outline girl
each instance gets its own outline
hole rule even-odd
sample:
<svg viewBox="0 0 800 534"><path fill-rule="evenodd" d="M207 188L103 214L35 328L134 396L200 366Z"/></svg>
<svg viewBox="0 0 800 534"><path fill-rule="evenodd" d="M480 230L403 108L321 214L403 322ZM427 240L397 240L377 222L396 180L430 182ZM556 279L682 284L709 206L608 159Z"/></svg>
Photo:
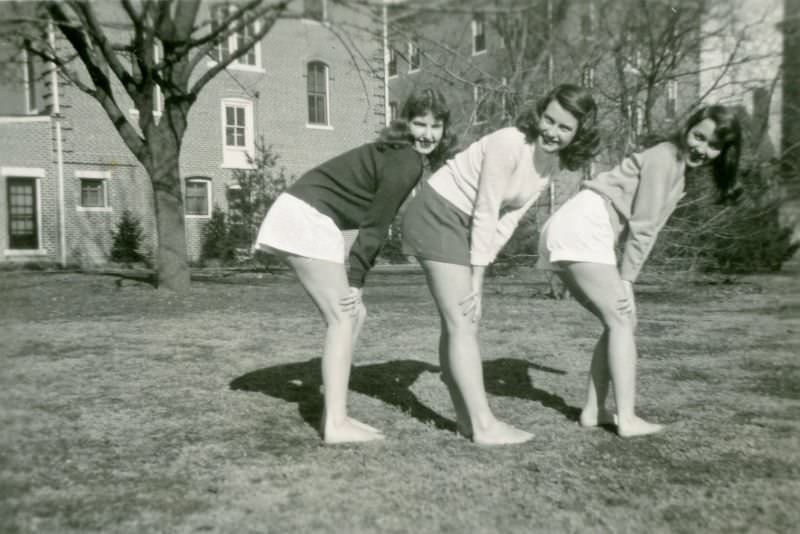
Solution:
<svg viewBox="0 0 800 534"><path fill-rule="evenodd" d="M426 165L437 166L453 141L449 134L449 111L440 92L428 89L410 96L403 108L400 118L382 132L378 140L349 151L321 164L305 174L276 199L262 223L256 242L256 248L282 256L293 270L321 313L327 327L322 363L322 379L324 387L324 408L321 424L322 437L326 443L358 442L382 439L381 431L347 416L346 401L353 347L367 313L360 298L367 273L372 266L392 221L404 200L419 180ZM345 244L341 230L358 229L358 235L349 253L349 269L345 268Z"/></svg>
<svg viewBox="0 0 800 534"><path fill-rule="evenodd" d="M422 190L410 203L403 220L403 245L406 253L416 256L425 271L429 288L436 303L441 319L439 353L443 380L447 386L455 408L459 432L480 444L491 445L520 443L530 439L532 434L517 429L496 419L489 406L484 384L478 338L478 324L482 311L482 292L484 271L510 237L524 213L529 209L550 180L562 167L577 168L590 157L598 143L595 127L596 106L590 92L573 85L560 85L539 102L536 109L520 117L516 127L503 128L482 138L451 159L424 184Z"/></svg>
<svg viewBox="0 0 800 534"><path fill-rule="evenodd" d="M580 425L590 427L615 421L621 438L659 432L663 426L645 421L635 415L636 350L634 336L636 320L633 285L660 231L683 195L685 170L711 164L714 180L723 200L732 196L737 172L741 140L740 126L734 114L726 107L714 105L699 110L689 118L685 128L670 139L626 158L615 168L583 183L582 190L557 210L544 225L540 239L539 267L555 270L578 301L602 322L604 331L595 348L591 364L587 400L580 417ZM610 379L613 384L617 415L610 414L604 407ZM622 255L618 269L615 255L615 242L621 235Z"/></svg>

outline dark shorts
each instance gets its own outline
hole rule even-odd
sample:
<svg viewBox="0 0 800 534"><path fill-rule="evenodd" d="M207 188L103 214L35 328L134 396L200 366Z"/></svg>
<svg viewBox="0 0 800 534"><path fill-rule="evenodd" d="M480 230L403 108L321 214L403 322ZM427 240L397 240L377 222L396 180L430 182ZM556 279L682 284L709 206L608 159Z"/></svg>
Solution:
<svg viewBox="0 0 800 534"><path fill-rule="evenodd" d="M460 210L429 186L427 182L423 182L422 188L409 203L404 215L402 225L402 249L404 254L424 259L468 266L470 265L470 247L469 243L471 223L471 217Z"/></svg>

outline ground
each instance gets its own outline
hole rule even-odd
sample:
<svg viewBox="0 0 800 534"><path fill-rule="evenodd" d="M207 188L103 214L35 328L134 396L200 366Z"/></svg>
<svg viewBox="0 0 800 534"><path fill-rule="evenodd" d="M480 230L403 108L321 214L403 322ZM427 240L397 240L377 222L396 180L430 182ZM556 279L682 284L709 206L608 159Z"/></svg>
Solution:
<svg viewBox="0 0 800 534"><path fill-rule="evenodd" d="M646 275L638 288L640 365L639 412L669 426L664 434L623 441L609 429L583 430L575 423L585 386L590 350L599 331L596 322L573 301L548 300L545 279L529 270L511 271L488 281L482 335L486 380L492 406L500 417L535 434L532 443L506 448L481 448L454 434L453 414L437 366L438 319L421 275L413 268L371 274L365 296L369 315L352 374L350 405L352 415L385 431L387 441L357 446L322 446L316 430L320 413L319 358L323 331L313 306L289 273L199 273L185 299L119 275L0 271L0 533L377 532L416 533L439 532L790 532L800 524L800 349L800 295L797 276L777 275L733 279Z"/></svg>

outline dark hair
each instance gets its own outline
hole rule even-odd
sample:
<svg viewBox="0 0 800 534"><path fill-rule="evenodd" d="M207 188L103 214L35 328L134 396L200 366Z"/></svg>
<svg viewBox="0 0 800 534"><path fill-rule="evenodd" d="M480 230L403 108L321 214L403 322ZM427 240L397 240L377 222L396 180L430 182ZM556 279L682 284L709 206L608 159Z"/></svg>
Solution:
<svg viewBox="0 0 800 534"><path fill-rule="evenodd" d="M524 133L528 142L533 143L539 135L539 120L545 109L552 101L556 101L576 118L578 122L578 128L575 136L571 143L559 152L560 164L570 170L575 170L579 168L596 154L599 144L599 134L597 130L597 106L590 91L584 88L571 84L561 84L553 89L543 98L538 101L535 107L524 112L518 117L515 124L519 130Z"/></svg>
<svg viewBox="0 0 800 534"><path fill-rule="evenodd" d="M432 168L435 169L442 165L451 154L456 143L456 137L450 130L450 110L442 93L435 89L427 88L416 91L409 96L404 104L399 117L391 122L388 126L381 131L378 141L379 145L398 147L412 145L414 141L410 131L409 123L415 117L424 115L429 112L437 119L443 121L443 132L442 137L438 145L427 157Z"/></svg>
<svg viewBox="0 0 800 534"><path fill-rule="evenodd" d="M741 125L733 110L723 105L711 105L699 109L688 118L683 129L677 131L668 139L677 146L682 158L688 149L687 142L688 134L690 130L705 119L711 119L716 124L714 134L722 146L719 156L712 160L712 174L715 185L720 195L720 202L726 202L735 200L741 192L737 179L742 140Z"/></svg>

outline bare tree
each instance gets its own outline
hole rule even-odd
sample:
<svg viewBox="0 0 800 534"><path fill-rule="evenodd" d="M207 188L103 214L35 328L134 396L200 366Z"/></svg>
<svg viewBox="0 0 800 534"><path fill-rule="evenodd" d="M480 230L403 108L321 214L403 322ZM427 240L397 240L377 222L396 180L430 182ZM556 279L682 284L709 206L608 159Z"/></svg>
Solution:
<svg viewBox="0 0 800 534"><path fill-rule="evenodd" d="M203 87L230 64L246 54L267 34L291 0L248 0L229 5L201 19L201 0L120 0L115 3L74 0L22 3L15 11L16 15L3 21L2 38L51 64L70 83L98 101L128 148L148 173L152 185L156 215L158 245L156 261L158 286L184 292L190 284L179 166L182 140L186 131L189 111ZM120 108L118 91L120 86L139 111L138 129ZM215 53L219 44L236 35L239 46L223 54ZM163 110L159 121L155 118L157 87L163 97ZM48 39L50 32L57 32L62 39ZM208 68L207 61L211 56L215 61Z"/></svg>

